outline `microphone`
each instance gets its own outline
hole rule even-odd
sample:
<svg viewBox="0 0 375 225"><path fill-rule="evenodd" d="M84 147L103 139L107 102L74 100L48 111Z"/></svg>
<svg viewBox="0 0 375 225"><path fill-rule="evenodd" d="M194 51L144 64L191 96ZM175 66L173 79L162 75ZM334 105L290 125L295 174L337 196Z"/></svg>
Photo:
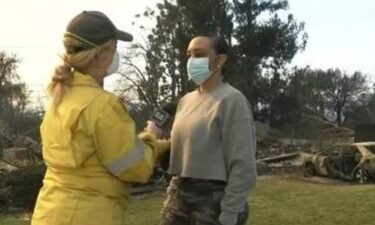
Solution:
<svg viewBox="0 0 375 225"><path fill-rule="evenodd" d="M170 102L163 104L161 107L154 111L154 112L151 117L151 120L155 122L156 126L160 128L164 132L168 132L169 129L168 126L172 120L176 113L177 107L177 103L175 102ZM164 171L167 171L169 167L170 156L170 152L168 150L167 152L161 156L160 160L159 165Z"/></svg>
<svg viewBox="0 0 375 225"><path fill-rule="evenodd" d="M161 129L165 129L168 123L169 123L176 113L177 107L177 103L173 102L169 102L162 105L161 107L154 111L151 117L151 120L154 121L157 126Z"/></svg>

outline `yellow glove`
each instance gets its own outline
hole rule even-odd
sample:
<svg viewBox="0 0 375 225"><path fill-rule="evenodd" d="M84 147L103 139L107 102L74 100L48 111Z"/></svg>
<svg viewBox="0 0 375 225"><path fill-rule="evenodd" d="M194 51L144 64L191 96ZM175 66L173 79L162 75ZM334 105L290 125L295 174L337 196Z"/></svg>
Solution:
<svg viewBox="0 0 375 225"><path fill-rule="evenodd" d="M170 149L171 145L170 140L164 140L158 139L156 143L157 156L156 163L159 164L163 156L166 152L170 151Z"/></svg>

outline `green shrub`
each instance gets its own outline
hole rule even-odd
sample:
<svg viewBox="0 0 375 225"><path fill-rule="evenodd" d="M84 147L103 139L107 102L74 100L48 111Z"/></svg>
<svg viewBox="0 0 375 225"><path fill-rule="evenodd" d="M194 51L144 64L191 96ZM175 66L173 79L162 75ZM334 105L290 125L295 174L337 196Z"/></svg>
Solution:
<svg viewBox="0 0 375 225"><path fill-rule="evenodd" d="M10 187L8 193L3 193L0 197L0 204L4 204L2 207L10 207L23 208L32 211L34 208L35 204L39 191L42 186L43 178L46 170L45 166L33 166L31 167L26 167L6 173L2 174L0 177L0 185L1 189L5 188Z"/></svg>

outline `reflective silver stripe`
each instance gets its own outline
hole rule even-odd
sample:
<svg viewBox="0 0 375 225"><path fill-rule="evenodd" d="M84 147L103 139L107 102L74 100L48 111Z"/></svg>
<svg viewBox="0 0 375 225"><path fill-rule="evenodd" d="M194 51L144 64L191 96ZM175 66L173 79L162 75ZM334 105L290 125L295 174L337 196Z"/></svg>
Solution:
<svg viewBox="0 0 375 225"><path fill-rule="evenodd" d="M124 171L132 166L137 162L142 159L143 156L146 148L146 144L141 141L142 140L136 139L136 144L133 150L128 154L127 154L122 158L108 165L106 165L106 167L109 171L115 175L119 175Z"/></svg>

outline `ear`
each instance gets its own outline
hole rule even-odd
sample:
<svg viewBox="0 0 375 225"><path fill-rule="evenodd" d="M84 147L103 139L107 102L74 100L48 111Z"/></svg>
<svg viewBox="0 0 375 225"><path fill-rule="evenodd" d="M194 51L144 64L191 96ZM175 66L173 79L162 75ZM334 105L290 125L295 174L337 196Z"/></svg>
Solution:
<svg viewBox="0 0 375 225"><path fill-rule="evenodd" d="M110 45L112 46L106 46L102 48L99 49L96 53L95 58L100 61L105 61L110 57L113 55L113 47L115 50L115 42L112 42L114 43Z"/></svg>
<svg viewBox="0 0 375 225"><path fill-rule="evenodd" d="M101 60L101 56L100 52L96 51L93 59L96 61L99 60Z"/></svg>
<svg viewBox="0 0 375 225"><path fill-rule="evenodd" d="M216 59L216 65L217 69L222 68L223 68L224 64L226 63L228 58L227 54L219 54Z"/></svg>

